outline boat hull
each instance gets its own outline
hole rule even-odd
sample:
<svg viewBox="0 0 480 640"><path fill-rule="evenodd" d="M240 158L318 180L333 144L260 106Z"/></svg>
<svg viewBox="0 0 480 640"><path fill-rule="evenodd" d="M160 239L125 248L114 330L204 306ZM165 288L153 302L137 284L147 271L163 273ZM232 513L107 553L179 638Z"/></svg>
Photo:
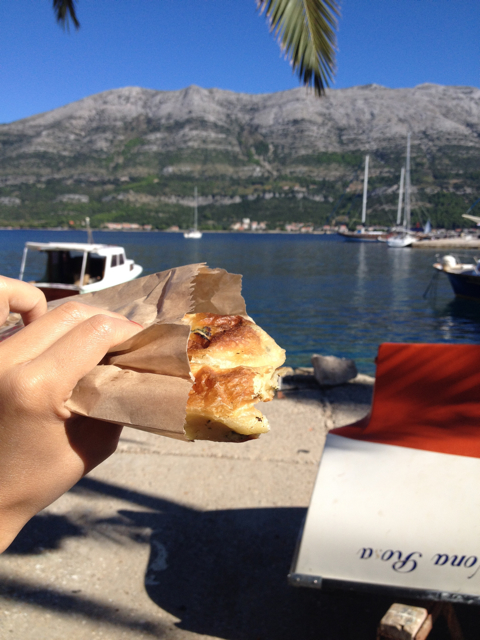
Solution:
<svg viewBox="0 0 480 640"><path fill-rule="evenodd" d="M339 235L343 237L345 241L350 242L376 242L384 238L385 234L381 233L372 233L366 232L362 233L350 232L338 232Z"/></svg>
<svg viewBox="0 0 480 640"><path fill-rule="evenodd" d="M38 285L34 285L43 292L47 301L48 302L64 298L75 295L79 295L80 291L78 287L67 288L61 285L51 285L45 284Z"/></svg>
<svg viewBox="0 0 480 640"><path fill-rule="evenodd" d="M87 293L91 293L105 289L128 282L138 277L142 273L143 269L140 265L133 264L131 270L119 273L120 277L114 278L110 277L98 282L81 286L56 283L32 282L35 286L43 292L47 301L52 301L75 295Z"/></svg>
<svg viewBox="0 0 480 640"><path fill-rule="evenodd" d="M387 238L387 243L388 247L393 248L411 248L415 240L412 236L402 236L396 237L394 236L388 239Z"/></svg>
<svg viewBox="0 0 480 640"><path fill-rule="evenodd" d="M453 290L456 296L479 300L480 300L480 275L475 275L474 273L462 274L458 274L447 272L445 272L449 280Z"/></svg>

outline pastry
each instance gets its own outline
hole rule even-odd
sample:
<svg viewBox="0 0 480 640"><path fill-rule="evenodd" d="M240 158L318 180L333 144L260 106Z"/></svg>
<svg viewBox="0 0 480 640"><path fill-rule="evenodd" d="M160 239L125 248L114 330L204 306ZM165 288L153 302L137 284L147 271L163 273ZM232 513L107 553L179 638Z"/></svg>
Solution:
<svg viewBox="0 0 480 640"><path fill-rule="evenodd" d="M208 440L238 442L252 439L269 430L268 421L255 406L256 402L272 400L277 386L277 370L285 360L285 351L279 347L271 337L251 320L239 315L221 315L209 313L186 314L183 321L189 324L191 329L187 350L191 370L195 380L188 399L185 429L187 437L192 440Z"/></svg>

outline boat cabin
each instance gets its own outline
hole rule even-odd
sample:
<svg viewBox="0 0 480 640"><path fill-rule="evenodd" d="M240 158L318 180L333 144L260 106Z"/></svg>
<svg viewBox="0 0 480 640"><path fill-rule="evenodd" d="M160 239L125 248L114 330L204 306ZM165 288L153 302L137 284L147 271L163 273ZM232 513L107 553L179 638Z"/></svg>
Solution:
<svg viewBox="0 0 480 640"><path fill-rule="evenodd" d="M96 291L134 279L142 272L142 267L127 259L123 247L111 245L79 243L48 243L26 242L24 249L19 279L23 280L29 251L36 251L45 254L44 272L38 281L31 282L44 292L48 301L80 293Z"/></svg>

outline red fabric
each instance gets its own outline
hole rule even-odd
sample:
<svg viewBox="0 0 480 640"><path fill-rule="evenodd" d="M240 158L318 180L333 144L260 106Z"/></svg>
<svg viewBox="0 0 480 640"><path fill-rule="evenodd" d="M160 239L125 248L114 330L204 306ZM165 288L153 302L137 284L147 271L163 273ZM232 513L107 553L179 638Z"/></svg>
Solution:
<svg viewBox="0 0 480 640"><path fill-rule="evenodd" d="M349 438L444 453L480 458L480 345L418 344L394 344L386 343L379 346L374 396L370 416L352 425L335 429L331 433Z"/></svg>

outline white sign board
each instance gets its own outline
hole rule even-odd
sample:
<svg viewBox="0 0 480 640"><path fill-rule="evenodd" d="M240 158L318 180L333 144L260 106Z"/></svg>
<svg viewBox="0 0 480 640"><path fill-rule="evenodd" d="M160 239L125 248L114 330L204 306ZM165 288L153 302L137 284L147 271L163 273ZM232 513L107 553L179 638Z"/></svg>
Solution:
<svg viewBox="0 0 480 640"><path fill-rule="evenodd" d="M362 441L328 434L298 553L290 579L294 583L330 580L439 592L444 599L480 598L480 459Z"/></svg>

